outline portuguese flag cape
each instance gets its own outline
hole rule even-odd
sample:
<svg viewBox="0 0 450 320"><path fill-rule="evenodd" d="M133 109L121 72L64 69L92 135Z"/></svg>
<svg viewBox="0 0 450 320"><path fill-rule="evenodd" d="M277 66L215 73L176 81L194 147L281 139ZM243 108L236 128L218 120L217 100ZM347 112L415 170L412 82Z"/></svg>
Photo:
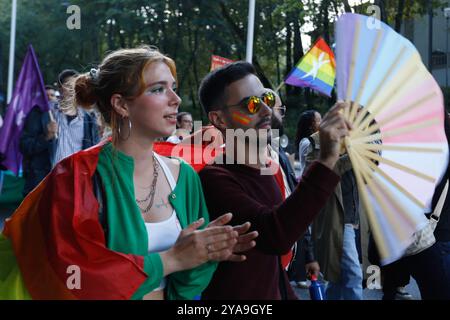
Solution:
<svg viewBox="0 0 450 320"><path fill-rule="evenodd" d="M107 248L104 232L98 218L98 203L93 192L92 177L96 169L100 152L105 142L75 154L58 163L48 176L27 196L12 216L6 220L4 229L0 235L0 299L130 299L143 282L148 278L144 270L144 260L142 256L120 253ZM162 142L154 145L154 151L161 155L181 157L198 171L215 157L216 150L205 152L207 146L191 144L178 145ZM77 270L82 281L79 287L74 287Z"/></svg>
<svg viewBox="0 0 450 320"><path fill-rule="evenodd" d="M59 162L51 172L24 200L12 216L6 220L4 229L0 235L0 299L130 299L147 278L144 268L144 260L142 256L120 253L107 248L104 232L98 218L99 205L93 192L92 177L95 172L103 142L91 148L77 153ZM164 156L178 156L193 166L197 172L214 159L223 149L208 150L207 144L181 144L177 145L165 142L154 144L154 151ZM79 271L82 280L79 287L73 287L74 278Z"/></svg>
<svg viewBox="0 0 450 320"><path fill-rule="evenodd" d="M5 226L0 238L0 299L129 299L147 277L143 267L144 261L142 256L121 253L107 249L104 233L98 219L98 203L94 195L91 179L95 171L102 145L98 145L62 160L51 172L25 199L10 219L5 222ZM77 269L80 273L81 283L80 288L70 287L76 275Z"/></svg>

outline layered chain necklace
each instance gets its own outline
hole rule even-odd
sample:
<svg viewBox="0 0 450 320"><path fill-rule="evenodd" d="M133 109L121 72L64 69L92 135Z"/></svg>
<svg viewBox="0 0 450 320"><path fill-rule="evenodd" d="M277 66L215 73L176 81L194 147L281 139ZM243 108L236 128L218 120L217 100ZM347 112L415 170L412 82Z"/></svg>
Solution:
<svg viewBox="0 0 450 320"><path fill-rule="evenodd" d="M147 195L145 199L140 200L136 198L137 199L135 199L141 211L145 214L147 214L150 210L153 204L154 199L156 191L156 187L159 171L159 165L153 153L153 170L154 168L153 175L153 179L149 194ZM150 198L150 201L146 207L144 208L139 205L148 201Z"/></svg>

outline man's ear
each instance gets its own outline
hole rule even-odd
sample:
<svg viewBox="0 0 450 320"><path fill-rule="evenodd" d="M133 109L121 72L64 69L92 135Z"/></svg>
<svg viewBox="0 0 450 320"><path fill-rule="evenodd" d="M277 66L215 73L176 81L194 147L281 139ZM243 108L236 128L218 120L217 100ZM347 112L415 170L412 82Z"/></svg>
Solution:
<svg viewBox="0 0 450 320"><path fill-rule="evenodd" d="M129 109L125 99L119 94L113 94L110 101L113 108L122 118L126 118L129 117Z"/></svg>
<svg viewBox="0 0 450 320"><path fill-rule="evenodd" d="M221 131L224 131L229 127L224 114L222 111L218 110L216 111L210 111L208 114L209 121L218 129Z"/></svg>

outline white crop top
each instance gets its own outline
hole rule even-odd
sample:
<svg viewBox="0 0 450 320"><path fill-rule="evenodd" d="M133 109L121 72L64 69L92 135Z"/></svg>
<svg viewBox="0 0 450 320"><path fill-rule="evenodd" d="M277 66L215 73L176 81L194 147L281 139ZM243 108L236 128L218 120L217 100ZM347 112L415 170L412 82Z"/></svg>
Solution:
<svg viewBox="0 0 450 320"><path fill-rule="evenodd" d="M148 236L148 252L152 253L164 251L168 249L174 245L182 229L174 208L171 216L167 219L162 221L150 223L145 223ZM154 153L155 157L160 165L168 181L172 191L175 189L176 184L173 176L170 170L160 156ZM165 277L161 282L159 287L153 291L164 289L166 284Z"/></svg>
<svg viewBox="0 0 450 320"><path fill-rule="evenodd" d="M181 227L174 209L170 218L163 221L151 223L145 223L148 235L148 252L152 253L164 251L172 247L175 243L181 231Z"/></svg>

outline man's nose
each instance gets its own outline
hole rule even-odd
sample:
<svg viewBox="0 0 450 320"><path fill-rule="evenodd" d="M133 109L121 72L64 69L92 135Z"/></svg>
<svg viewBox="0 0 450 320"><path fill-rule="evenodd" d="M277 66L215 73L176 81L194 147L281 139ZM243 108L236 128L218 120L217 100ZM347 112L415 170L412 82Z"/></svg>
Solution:
<svg viewBox="0 0 450 320"><path fill-rule="evenodd" d="M261 103L261 108L259 113L261 117L265 117L273 115L272 114L273 109L269 107L269 106L262 102Z"/></svg>

